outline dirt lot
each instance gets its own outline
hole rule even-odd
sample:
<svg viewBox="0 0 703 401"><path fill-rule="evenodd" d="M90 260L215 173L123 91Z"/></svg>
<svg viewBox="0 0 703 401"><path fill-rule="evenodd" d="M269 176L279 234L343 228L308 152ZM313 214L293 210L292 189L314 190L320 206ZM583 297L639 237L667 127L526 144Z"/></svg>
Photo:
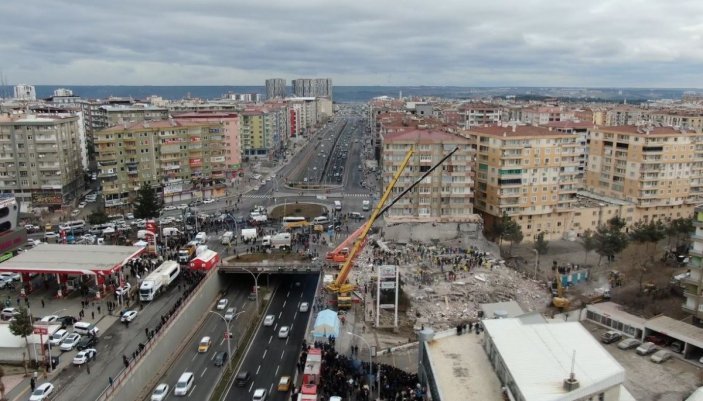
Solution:
<svg viewBox="0 0 703 401"><path fill-rule="evenodd" d="M684 399L696 389L701 381L702 369L687 362L674 358L660 365L651 362L648 356L640 356L633 350L619 350L615 343L603 347L622 365L626 372L625 386L638 401L679 401ZM606 329L589 322L581 322L598 340Z"/></svg>

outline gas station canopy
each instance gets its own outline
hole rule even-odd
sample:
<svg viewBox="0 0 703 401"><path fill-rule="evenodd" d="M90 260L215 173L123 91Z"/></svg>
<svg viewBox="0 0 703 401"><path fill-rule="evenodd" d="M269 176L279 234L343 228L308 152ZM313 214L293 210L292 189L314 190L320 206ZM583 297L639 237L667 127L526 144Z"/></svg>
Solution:
<svg viewBox="0 0 703 401"><path fill-rule="evenodd" d="M79 245L51 244L43 243L4 262L0 263L0 272L61 274L107 275L117 272L127 261L140 255L146 249L129 246L97 245Z"/></svg>

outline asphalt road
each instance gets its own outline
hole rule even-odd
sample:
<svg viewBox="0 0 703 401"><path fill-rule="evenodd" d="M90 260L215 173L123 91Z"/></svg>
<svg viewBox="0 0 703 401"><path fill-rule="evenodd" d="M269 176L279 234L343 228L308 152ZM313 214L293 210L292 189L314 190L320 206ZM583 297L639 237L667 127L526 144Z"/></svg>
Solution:
<svg viewBox="0 0 703 401"><path fill-rule="evenodd" d="M224 335L226 328L225 323L222 318L214 314L210 313L204 322L185 348L180 351L180 355L163 375L159 378L158 383L166 383L170 387L167 399L207 400L219 380L223 367L215 366L213 360L215 354L219 351L228 351L227 342ZM253 318L254 302L247 300L247 296L253 285L241 276L236 276L231 280L232 284L226 296L229 301L227 308L235 307L238 314L229 327L235 335L230 341L232 353L235 352L237 343ZM180 376L183 372L193 372L195 376L195 381L193 386L186 397L177 397L173 395L173 390ZM202 353L198 352L198 345L203 336L210 336L212 344L207 352ZM225 315L225 310L216 310L213 306L212 311ZM150 396L145 399L150 400Z"/></svg>
<svg viewBox="0 0 703 401"><path fill-rule="evenodd" d="M80 399L87 400L95 400L108 384L108 377L115 377L124 367L122 360L122 355L128 355L131 360L131 355L135 350L140 342L146 343L145 328L153 329L159 320L161 315L166 314L175 303L179 293L174 283L166 292L144 307L130 324L128 329L124 324L117 322L104 332L99 335L99 341L96 347L97 353L96 361L90 362L90 375L84 367L74 367L71 362L77 351L66 352L61 355L61 364L68 364L52 381L58 391L55 401ZM51 347L54 354L59 353L58 349Z"/></svg>
<svg viewBox="0 0 703 401"><path fill-rule="evenodd" d="M281 376L290 376L292 380L295 374L296 366L302 347L302 342L306 335L307 324L312 312L299 313L299 306L302 301L312 304L319 277L314 275L306 276L294 276L282 276L265 315L273 314L276 318L273 326L266 326L260 325L237 373L244 371L249 372L252 378L245 387L238 387L232 384L228 390L225 400L234 401L250 400L255 390L259 388L265 388L269 394L268 400L288 401L290 392L279 392L276 387ZM278 338L278 332L281 326L290 326L290 335L285 339ZM297 281L300 285L296 286Z"/></svg>

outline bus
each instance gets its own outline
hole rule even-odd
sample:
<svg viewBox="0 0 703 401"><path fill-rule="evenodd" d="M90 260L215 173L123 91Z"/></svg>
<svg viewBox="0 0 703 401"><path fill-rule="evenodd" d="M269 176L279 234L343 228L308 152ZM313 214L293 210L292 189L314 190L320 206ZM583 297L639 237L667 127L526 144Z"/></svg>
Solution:
<svg viewBox="0 0 703 401"><path fill-rule="evenodd" d="M307 221L305 217L293 216L287 216L282 219L283 227L286 229L290 229L309 226Z"/></svg>

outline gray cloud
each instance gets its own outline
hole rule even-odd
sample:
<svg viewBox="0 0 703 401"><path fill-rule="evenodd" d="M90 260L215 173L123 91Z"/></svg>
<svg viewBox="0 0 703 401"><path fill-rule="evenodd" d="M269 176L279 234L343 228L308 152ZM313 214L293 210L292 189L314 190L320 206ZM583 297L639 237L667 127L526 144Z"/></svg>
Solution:
<svg viewBox="0 0 703 401"><path fill-rule="evenodd" d="M32 0L25 2L0 2L0 70L12 83L59 84L221 84L225 85L262 84L266 77L331 77L337 85L465 85L701 87L703 60L703 1L678 0L674 3L661 0L596 0L578 3L561 0L496 0L488 2L453 0L426 1L312 0L225 0L211 1L173 0L125 0L109 2L90 0Z"/></svg>

